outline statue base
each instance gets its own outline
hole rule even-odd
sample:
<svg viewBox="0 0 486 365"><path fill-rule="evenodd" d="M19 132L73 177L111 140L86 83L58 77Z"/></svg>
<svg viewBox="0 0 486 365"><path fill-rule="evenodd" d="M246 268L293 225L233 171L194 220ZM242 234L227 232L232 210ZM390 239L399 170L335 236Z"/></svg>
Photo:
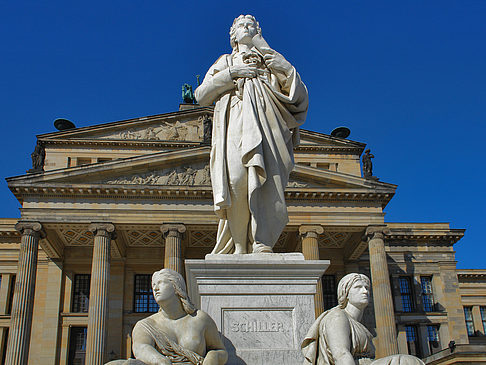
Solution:
<svg viewBox="0 0 486 365"><path fill-rule="evenodd" d="M227 365L270 365L294 365L304 362L300 346L309 328L315 320L314 297L317 282L329 265L329 260L305 260L303 255L299 253L276 254L221 255L206 255L205 260L185 260L186 280L190 297L196 306L211 316L216 323L222 335L229 357Z"/></svg>

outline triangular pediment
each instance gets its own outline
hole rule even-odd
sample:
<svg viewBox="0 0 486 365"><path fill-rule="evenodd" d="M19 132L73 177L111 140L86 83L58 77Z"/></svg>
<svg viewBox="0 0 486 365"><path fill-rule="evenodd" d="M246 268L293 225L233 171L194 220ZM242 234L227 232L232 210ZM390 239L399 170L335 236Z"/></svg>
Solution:
<svg viewBox="0 0 486 365"><path fill-rule="evenodd" d="M354 141L347 139L335 137L325 134L307 130L301 128L300 133L300 143L297 149L314 149L327 150L342 151L353 152L359 154L364 150L366 144L359 142Z"/></svg>
<svg viewBox="0 0 486 365"><path fill-rule="evenodd" d="M33 189L44 186L73 187L77 186L92 187L108 186L141 187L173 188L179 186L196 188L201 187L210 188L211 184L209 169L210 146L189 148L172 151L167 151L135 157L100 163L14 177L6 179L10 188L14 190L18 187ZM293 191L301 190L306 191L318 190L355 191L383 191L394 192L396 186L347 174L304 166L296 165L291 173L287 189Z"/></svg>
<svg viewBox="0 0 486 365"><path fill-rule="evenodd" d="M182 111L162 114L102 124L39 135L38 137L46 142L53 142L61 140L84 141L91 141L95 140L108 141L145 142L202 142L204 139L204 124L212 114L212 108L203 107Z"/></svg>

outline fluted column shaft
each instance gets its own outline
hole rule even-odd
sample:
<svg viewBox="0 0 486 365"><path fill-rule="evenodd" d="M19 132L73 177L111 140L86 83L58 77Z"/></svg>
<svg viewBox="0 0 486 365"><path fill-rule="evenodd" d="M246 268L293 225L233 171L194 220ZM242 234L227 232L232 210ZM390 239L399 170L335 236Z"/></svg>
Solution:
<svg viewBox="0 0 486 365"><path fill-rule="evenodd" d="M379 340L377 351L377 358L391 355L398 354L398 346L395 319L390 281L384 242L385 226L368 226L366 233L368 240L373 293L373 297L377 336Z"/></svg>
<svg viewBox="0 0 486 365"><path fill-rule="evenodd" d="M12 305L10 330L5 364L10 365L22 365L27 364L29 350L35 287L38 251L39 239L46 236L39 222L18 222L15 227L22 235L21 240L18 268Z"/></svg>
<svg viewBox="0 0 486 365"><path fill-rule="evenodd" d="M90 290L87 339L86 350L86 365L103 365L106 339L108 312L108 303L110 268L110 255L111 239L115 239L115 228L113 224L109 223L92 223L89 228L94 234L94 243L92 263Z"/></svg>
<svg viewBox="0 0 486 365"><path fill-rule="evenodd" d="M322 226L317 225L315 226L302 226L299 228L299 232L302 238L302 252L306 260L319 260L318 235L323 233L324 231ZM316 285L316 293L314 298L315 306L315 317L317 317L324 312L323 289L322 284L322 280L320 277Z"/></svg>
<svg viewBox="0 0 486 365"><path fill-rule="evenodd" d="M163 224L160 228L165 240L164 268L168 268L173 270L184 276L184 272L182 252L182 240L183 234L186 230L186 227L182 224Z"/></svg>

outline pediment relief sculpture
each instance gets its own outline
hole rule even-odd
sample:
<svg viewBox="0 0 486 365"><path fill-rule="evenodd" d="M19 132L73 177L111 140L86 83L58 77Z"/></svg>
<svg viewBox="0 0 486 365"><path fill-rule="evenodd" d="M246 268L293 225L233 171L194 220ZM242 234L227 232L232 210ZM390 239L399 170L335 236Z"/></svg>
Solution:
<svg viewBox="0 0 486 365"><path fill-rule="evenodd" d="M211 185L211 181L209 169L209 165L201 166L186 166L174 168L169 168L158 171L154 171L141 174L137 174L108 179L102 182L105 184L117 184L140 185L154 185L177 186L207 186Z"/></svg>
<svg viewBox="0 0 486 365"><path fill-rule="evenodd" d="M398 354L375 360L375 349L372 342L373 336L361 322L364 311L369 303L370 295L370 281L368 277L362 274L352 273L343 277L338 284L338 306L326 311L319 316L309 330L301 346L304 357L304 365L424 365L422 361L414 356Z"/></svg>
<svg viewBox="0 0 486 365"><path fill-rule="evenodd" d="M125 129L115 133L111 132L97 137L102 139L125 140L167 141L190 141L199 142L203 140L204 134L204 127L201 119L194 120L170 122L164 121L147 127L139 128L136 127Z"/></svg>
<svg viewBox="0 0 486 365"><path fill-rule="evenodd" d="M154 171L141 174L137 174L107 179L101 182L105 184L140 185L182 186L211 186L211 182L210 169L209 165L199 166L186 166L174 168L169 168L158 171ZM287 184L287 187L294 188L305 188L319 185L293 179L290 179Z"/></svg>
<svg viewBox="0 0 486 365"><path fill-rule="evenodd" d="M132 333L132 351L136 359L110 361L107 365L141 365L166 364L224 365L228 356L215 323L205 312L196 309L188 297L184 279L180 274L170 269L163 269L154 273L152 277L152 287L155 300L160 308L158 312L137 322Z"/></svg>

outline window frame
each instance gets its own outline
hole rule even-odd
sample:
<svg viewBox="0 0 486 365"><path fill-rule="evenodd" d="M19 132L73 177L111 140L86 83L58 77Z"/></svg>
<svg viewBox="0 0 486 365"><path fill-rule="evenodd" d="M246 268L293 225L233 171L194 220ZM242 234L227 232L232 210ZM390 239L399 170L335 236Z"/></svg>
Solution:
<svg viewBox="0 0 486 365"><path fill-rule="evenodd" d="M473 307L471 306L465 306L463 307L464 311L465 321L468 337L472 337L476 336L476 330L474 324L473 311ZM472 327L472 332L471 330Z"/></svg>
<svg viewBox="0 0 486 365"><path fill-rule="evenodd" d="M71 304L71 313L88 313L89 309L90 290L91 278L91 274L81 273L74 274L72 287ZM83 278L87 278L87 285L83 284L82 288L77 286L82 284L76 280ZM86 289L86 285L88 291L80 292L81 289ZM76 300L79 299L79 302Z"/></svg>
<svg viewBox="0 0 486 365"><path fill-rule="evenodd" d="M414 295L412 281L411 277L407 276L399 276L398 280L398 284L401 301L401 306L402 312L409 313L415 312L416 308L414 299ZM402 282L406 282L408 286L408 292L403 291L404 285L403 287ZM404 300L408 298L408 306L406 300Z"/></svg>
<svg viewBox="0 0 486 365"><path fill-rule="evenodd" d="M154 298L152 289L151 280L152 274L134 274L133 297L133 313L155 313L159 311L159 307ZM147 288L143 290L137 290L137 278L144 278L147 285ZM141 299L143 303L137 303L137 300L139 300ZM143 305L145 306L144 310L140 310Z"/></svg>
<svg viewBox="0 0 486 365"><path fill-rule="evenodd" d="M408 354L421 358L422 354L420 341L418 327L415 325L405 325L405 327L407 346ZM412 342L414 344L415 352L411 350L411 346ZM414 339L410 340L410 333L411 333L413 332Z"/></svg>
<svg viewBox="0 0 486 365"><path fill-rule="evenodd" d="M425 313L426 312L434 312L436 311L436 307L433 292L432 276L421 276L420 279L421 290L422 300L422 307ZM424 286L424 282L425 282L427 281L429 282L425 284L429 287Z"/></svg>

